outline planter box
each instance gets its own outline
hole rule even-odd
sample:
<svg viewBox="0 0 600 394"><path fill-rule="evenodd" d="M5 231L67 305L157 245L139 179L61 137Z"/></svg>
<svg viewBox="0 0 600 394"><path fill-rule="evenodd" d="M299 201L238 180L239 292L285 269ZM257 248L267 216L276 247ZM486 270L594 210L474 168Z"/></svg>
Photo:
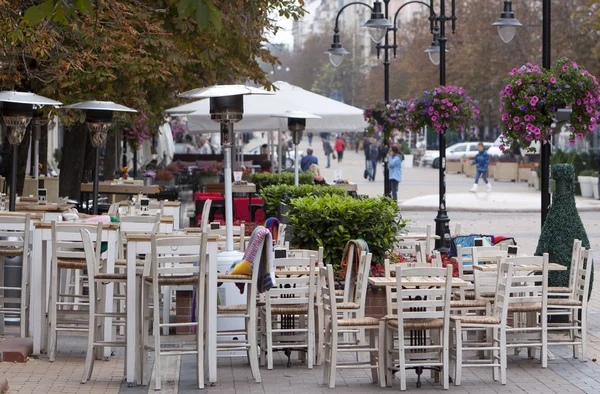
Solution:
<svg viewBox="0 0 600 394"><path fill-rule="evenodd" d="M492 178L493 179L495 174L496 164L494 161L493 163L489 163L488 172L488 178Z"/></svg>
<svg viewBox="0 0 600 394"><path fill-rule="evenodd" d="M452 172L453 173L459 173L459 174L463 172L463 164L459 161L447 161L446 164L446 172L448 173Z"/></svg>
<svg viewBox="0 0 600 394"><path fill-rule="evenodd" d="M385 287L368 286L367 290L365 310L365 316L370 317L381 318L387 314L386 295Z"/></svg>
<svg viewBox="0 0 600 394"><path fill-rule="evenodd" d="M538 182L538 178L536 170L530 170L529 175L528 181L528 185L529 187L533 187L537 189Z"/></svg>
<svg viewBox="0 0 600 394"><path fill-rule="evenodd" d="M175 184L175 179L166 180L162 179L161 180L157 179L155 180L155 184L161 186L165 187L174 186Z"/></svg>
<svg viewBox="0 0 600 394"><path fill-rule="evenodd" d="M463 168L464 174L468 177L475 177L476 173L476 165L472 164L472 162L470 161L466 162L468 163L463 164Z"/></svg>
<svg viewBox="0 0 600 394"><path fill-rule="evenodd" d="M497 162L494 177L495 181L511 181L515 182L518 178L518 170L519 168L517 162Z"/></svg>
<svg viewBox="0 0 600 394"><path fill-rule="evenodd" d="M408 155L404 155L404 158L402 162L402 168L413 168L414 159L414 155L412 154L406 154Z"/></svg>
<svg viewBox="0 0 600 394"><path fill-rule="evenodd" d="M521 182L529 182L532 165L526 164L520 164L518 168L518 181Z"/></svg>
<svg viewBox="0 0 600 394"><path fill-rule="evenodd" d="M597 200L600 199L599 181L599 178L597 177L592 177L592 188L593 198Z"/></svg>

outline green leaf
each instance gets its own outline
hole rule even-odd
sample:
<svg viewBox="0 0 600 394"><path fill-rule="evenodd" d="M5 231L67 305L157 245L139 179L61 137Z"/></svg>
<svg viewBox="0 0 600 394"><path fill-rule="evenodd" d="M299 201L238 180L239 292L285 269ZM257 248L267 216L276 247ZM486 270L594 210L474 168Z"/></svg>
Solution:
<svg viewBox="0 0 600 394"><path fill-rule="evenodd" d="M53 13L55 5L55 0L46 0L46 1L36 6L29 7L25 12L24 19L32 24L36 24L40 23L44 19L50 19Z"/></svg>
<svg viewBox="0 0 600 394"><path fill-rule="evenodd" d="M222 20L221 15L218 9L215 5L211 0L206 0L206 4L208 9L209 17L210 21L214 27L217 32L220 32L222 28Z"/></svg>
<svg viewBox="0 0 600 394"><path fill-rule="evenodd" d="M203 30L207 29L209 25L210 19L209 11L206 4L206 0L204 0L199 2L195 10L194 15L200 29Z"/></svg>
<svg viewBox="0 0 600 394"><path fill-rule="evenodd" d="M92 14L93 12L93 8L92 3L88 0L76 0L75 5L77 9L81 12L85 14Z"/></svg>

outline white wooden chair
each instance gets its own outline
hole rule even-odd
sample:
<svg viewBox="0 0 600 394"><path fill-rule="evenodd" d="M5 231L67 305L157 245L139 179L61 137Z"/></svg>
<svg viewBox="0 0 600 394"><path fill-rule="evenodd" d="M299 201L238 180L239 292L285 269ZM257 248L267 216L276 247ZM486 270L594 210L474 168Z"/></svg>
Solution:
<svg viewBox="0 0 600 394"><path fill-rule="evenodd" d="M450 315L450 324L453 335L453 340L450 356L455 362L454 384L461 385L462 367L493 367L493 380L498 380L498 369L501 384L506 384L507 355L506 340L506 333L509 297L511 290L514 264L510 263L501 263L496 276L495 297L490 313L483 316ZM463 356L466 351L488 352L489 358L472 358L464 360ZM474 340L467 340L469 331L477 334ZM478 335L482 332L487 332L487 336Z"/></svg>
<svg viewBox="0 0 600 394"><path fill-rule="evenodd" d="M569 339L565 341L561 338L551 338L548 345L572 345L573 349L573 358L577 357L576 347L581 346L581 359L587 362L587 320L588 298L590 288L591 276L591 272L593 265L593 250L580 250L579 259L576 270L572 265L571 269L576 271L572 291L567 298L552 298L548 299L548 315L566 315L569 320L565 323L550 324L548 328L549 332L563 331L567 331Z"/></svg>
<svg viewBox="0 0 600 394"><path fill-rule="evenodd" d="M102 223L94 225L67 223L57 223L53 221L51 227L52 237L52 250L48 312L48 355L49 361L54 361L56 356L57 332L88 332L87 312L76 308L88 304L89 295L83 295L82 286L84 279L82 274L87 267L86 258L80 230L85 229L89 231L91 240L96 244L96 261L101 261L101 243L96 241L102 239ZM74 271L74 293L68 293L68 285L70 281L67 275L61 276L61 272L67 270Z"/></svg>
<svg viewBox="0 0 600 394"><path fill-rule="evenodd" d="M574 289L576 278L578 271L578 265L581 261L580 256L582 252L582 244L581 240L575 239L573 243L572 255L571 259L570 272L569 283L567 287L549 287L549 296L554 297L568 297L572 295Z"/></svg>
<svg viewBox="0 0 600 394"><path fill-rule="evenodd" d="M111 283L122 284L126 283L127 279L127 275L123 273L105 273L101 272L100 262L97 258L97 242L92 241L92 237L88 229L81 229L80 232L85 255L89 286L88 287L89 300L88 309L88 339L85 364L81 383L86 383L91 377L95 358L95 355L100 354L99 350L104 347L126 347L126 342L122 340L106 341L100 336L103 332L102 328L106 317L118 319L127 324L126 313L122 312L108 312L104 311L104 300L107 289L107 285Z"/></svg>
<svg viewBox="0 0 600 394"><path fill-rule="evenodd" d="M443 387L448 390L449 384L449 330L450 304L452 280L452 267L442 268L430 268L424 267L406 268L399 264L396 268L396 278L397 314L381 321L379 336L381 353L380 360L381 387L392 386L392 372L397 366L400 376L401 390L406 390L406 368L423 367L436 367L441 369ZM438 287L425 288L402 286L402 278L412 276L441 278L445 284ZM419 335L410 335L411 331L417 331ZM392 340L397 332L397 341ZM393 345L396 341L398 345L398 349ZM419 380L416 385L421 385Z"/></svg>
<svg viewBox="0 0 600 394"><path fill-rule="evenodd" d="M458 267L459 278L473 283L475 280L473 269L473 265L495 262L498 257L508 257L508 251L502 249L498 246L486 247L462 247L458 244L457 249L457 257L454 259ZM475 288L459 288L454 294L454 298L459 301L471 300L475 300L483 298L493 299L494 295L493 291L481 291L476 297Z"/></svg>
<svg viewBox="0 0 600 394"><path fill-rule="evenodd" d="M402 255L406 258L412 259L414 255L414 261L420 264L426 262L426 241L398 241L394 246L393 253Z"/></svg>
<svg viewBox="0 0 600 394"><path fill-rule="evenodd" d="M141 311L143 324L142 329L142 368L144 376L147 370L146 362L148 349L155 352L155 364L154 368L155 390L161 390L162 356L175 356L192 354L196 356L198 388L204 388L204 345L204 309L207 262L207 234L203 233L199 236L173 236L157 238L156 234L151 235L151 258L147 260L144 269L143 277L148 286L142 286L142 298ZM160 288L164 286L174 287L195 285L196 322L182 323L172 323L168 321L161 321L160 308L156 307L160 304ZM195 331L193 343L186 343L176 347L165 347L162 342L161 328L180 327L194 327ZM148 335L150 319L152 321L154 346L150 345ZM154 304L152 320L148 317L150 293Z"/></svg>
<svg viewBox="0 0 600 394"><path fill-rule="evenodd" d="M0 331L0 335L5 335L5 316L19 316L20 334L21 338L27 336L28 326L28 319L30 292L29 284L30 254L30 225L31 215L27 213L23 215L5 216L0 216ZM5 275L5 257L21 257L21 282L19 286L7 286ZM8 297L6 291L19 292L19 297ZM18 305L18 307L10 307L6 304Z"/></svg>
<svg viewBox="0 0 600 394"><path fill-rule="evenodd" d="M308 258L286 258L274 259L274 266L277 274L278 270L276 287L269 290L265 295L265 305L260 308L261 330L261 357L266 353L268 370L273 369L273 350L284 350L288 358L288 367L291 367L291 351L297 350L306 352L307 367L312 370L315 358L315 308L316 260L313 255ZM294 270L305 271L301 274L293 274Z"/></svg>
<svg viewBox="0 0 600 394"><path fill-rule="evenodd" d="M508 311L513 314L513 326L507 328L508 339L507 348L528 348L529 355L533 357L535 349L540 348L540 360L543 368L547 368L548 354L548 278L549 258L547 252L541 256L515 257L502 259L501 262L513 263L514 267ZM542 265L542 271L533 273L522 269L518 266L528 264ZM516 313L524 315L525 319L515 317Z"/></svg>
<svg viewBox="0 0 600 394"><path fill-rule="evenodd" d="M371 369L373 382L377 383L378 379L379 357L379 347L375 336L379 326L379 320L371 317L339 318L338 303L336 299L333 268L330 264L325 268L320 266L320 277L322 300L326 324L324 328L325 340L325 351L323 373L323 382L331 388L335 387L337 369ZM352 344L343 345L339 343L340 333L347 329L362 330L369 330L370 343ZM338 353L348 353L346 352L361 353L369 353L369 362L362 362L358 356L358 362L338 362Z"/></svg>
<svg viewBox="0 0 600 394"><path fill-rule="evenodd" d="M417 233L425 235L424 246L424 254L431 254L433 247L433 236L434 232L431 224L427 224L415 222L409 222L403 230L409 233Z"/></svg>

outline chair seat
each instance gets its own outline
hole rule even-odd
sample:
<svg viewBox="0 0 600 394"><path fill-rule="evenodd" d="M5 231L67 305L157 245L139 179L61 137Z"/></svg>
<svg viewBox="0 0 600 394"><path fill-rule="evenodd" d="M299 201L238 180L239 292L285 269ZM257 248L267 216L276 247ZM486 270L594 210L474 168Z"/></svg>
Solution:
<svg viewBox="0 0 600 394"><path fill-rule="evenodd" d="M572 299L556 299L552 298L554 299L548 299L548 305L553 306L582 306L583 304L581 301Z"/></svg>
<svg viewBox="0 0 600 394"><path fill-rule="evenodd" d="M170 285L174 286L181 285L190 285L198 283L198 276L194 275L192 276L183 276L163 277L159 277L159 282L158 280L159 285ZM148 282L153 282L153 277L147 277L144 279Z"/></svg>
<svg viewBox="0 0 600 394"><path fill-rule="evenodd" d="M489 324L500 324L500 318L489 316L469 316L455 315L451 315L450 318L451 321L459 321L466 324L480 324L484 325Z"/></svg>
<svg viewBox="0 0 600 394"><path fill-rule="evenodd" d="M338 289L340 290L335 290L335 296L343 296L344 294L344 290L342 289Z"/></svg>
<svg viewBox="0 0 600 394"><path fill-rule="evenodd" d="M465 300L475 300L475 291L473 290L465 290L464 292L464 296ZM495 293L491 292L481 292L480 294L480 298L493 298L495 297ZM453 297L458 299L459 297L460 299L460 293L457 289L453 294Z"/></svg>
<svg viewBox="0 0 600 394"><path fill-rule="evenodd" d="M247 311L247 305L245 304L238 304L234 305L218 305L217 308L217 312L243 312Z"/></svg>
<svg viewBox="0 0 600 394"><path fill-rule="evenodd" d="M443 328L443 319L411 319L407 320L404 320L404 328L411 330L419 330L434 329ZM394 319L388 321L388 325L398 328L398 320Z"/></svg>
<svg viewBox="0 0 600 394"><path fill-rule="evenodd" d="M231 275L223 273L217 273L217 279L228 280L244 280L249 281L253 278L252 277L251 275Z"/></svg>
<svg viewBox="0 0 600 394"><path fill-rule="evenodd" d="M127 279L127 274L120 274L112 273L114 274L106 273L100 273L95 275L94 276L95 279L105 281L105 280L112 281L126 281Z"/></svg>
<svg viewBox="0 0 600 394"><path fill-rule="evenodd" d="M82 270L87 268L86 266L86 262L85 258L79 259L59 259L61 258L57 259L57 264L58 268L69 269L80 269Z"/></svg>
<svg viewBox="0 0 600 394"><path fill-rule="evenodd" d="M568 287L549 287L548 290L549 293L563 294L567 294L572 292L571 291L573 290Z"/></svg>
<svg viewBox="0 0 600 394"><path fill-rule="evenodd" d="M341 303L337 303L336 305L336 308L340 310L353 310L360 309L360 305L356 303L350 302L345 302Z"/></svg>
<svg viewBox="0 0 600 394"><path fill-rule="evenodd" d="M127 260L125 259L116 259L115 262L115 266L120 267L126 267L127 265ZM136 260L136 266L139 267L143 267L144 265L144 261L142 260Z"/></svg>
<svg viewBox="0 0 600 394"><path fill-rule="evenodd" d="M354 327L375 326L379 326L379 319L371 317L363 317L365 318L347 319L338 319L337 322L340 327Z"/></svg>
<svg viewBox="0 0 600 394"><path fill-rule="evenodd" d="M542 307L541 303L539 302L525 302L523 303L515 303L509 304L509 312L526 312L541 311Z"/></svg>
<svg viewBox="0 0 600 394"><path fill-rule="evenodd" d="M465 300L451 301L450 303L450 307L453 308L466 308L481 307L485 307L488 303L489 301L484 299L481 299L477 300Z"/></svg>
<svg viewBox="0 0 600 394"><path fill-rule="evenodd" d="M272 306L271 309L271 314L304 314L308 313L308 305L278 305L276 306ZM263 306L263 310L267 309Z"/></svg>
<svg viewBox="0 0 600 394"><path fill-rule="evenodd" d="M7 247L0 247L0 256L11 256L23 254L23 247L13 247L9 246Z"/></svg>

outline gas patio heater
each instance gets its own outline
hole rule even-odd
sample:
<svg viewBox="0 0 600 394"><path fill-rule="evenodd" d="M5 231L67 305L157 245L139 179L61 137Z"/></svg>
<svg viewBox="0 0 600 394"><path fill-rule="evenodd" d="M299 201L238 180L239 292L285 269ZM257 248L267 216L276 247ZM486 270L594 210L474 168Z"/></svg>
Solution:
<svg viewBox="0 0 600 394"><path fill-rule="evenodd" d="M295 185L299 186L299 174L298 163L299 159L298 154L297 147L301 140L303 132L306 127L306 119L319 119L322 117L302 111L286 111L285 113L277 115L273 115L273 117L284 118L288 118L288 130L292 133L292 137L294 145L294 157Z"/></svg>
<svg viewBox="0 0 600 394"><path fill-rule="evenodd" d="M9 211L15 211L16 205L16 185L18 158L18 145L22 142L26 129L33 117L33 111L34 107L39 108L45 105L51 105L58 106L63 103L28 92L2 91L0 94L0 102L2 102L2 115L4 122L7 127L8 140L12 147L12 160Z"/></svg>
<svg viewBox="0 0 600 394"><path fill-rule="evenodd" d="M86 116L85 120L91 135L91 142L95 149L95 161L93 191L93 214L98 214L98 200L99 178L99 172L100 154L99 149L107 139L108 131L111 125L114 112L137 112L136 110L108 101L86 101L63 107L69 109L86 110Z"/></svg>
<svg viewBox="0 0 600 394"><path fill-rule="evenodd" d="M242 258L243 254L233 250L233 209L232 186L231 149L231 142L233 138L233 124L239 122L243 117L243 96L252 94L263 95L270 95L275 94L262 89L241 85L216 85L211 87L195 89L179 94L179 97L194 99L199 99L210 98L210 116L213 121L220 123L221 133L221 141L223 149L224 163L225 220L226 224L226 251L220 253L217 259L219 264L232 263Z"/></svg>

